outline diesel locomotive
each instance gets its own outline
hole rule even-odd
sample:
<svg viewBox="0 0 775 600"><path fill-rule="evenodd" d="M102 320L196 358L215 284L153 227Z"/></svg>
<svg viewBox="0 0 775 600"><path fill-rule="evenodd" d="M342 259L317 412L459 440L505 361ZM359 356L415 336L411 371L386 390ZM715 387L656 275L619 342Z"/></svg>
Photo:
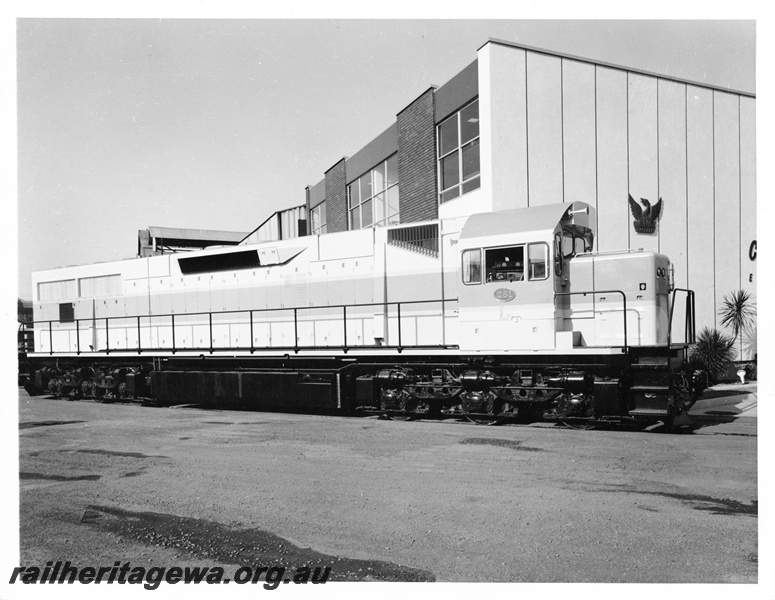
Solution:
<svg viewBox="0 0 775 600"><path fill-rule="evenodd" d="M694 338L694 292L673 287L673 266L663 254L642 251L594 252L596 209L580 201L414 223L49 270L33 274L34 350L28 354L30 392L101 401L146 399L163 404L197 404L255 409L376 413L395 419L454 416L482 423L498 423L508 419L551 420L582 427L613 423L681 425L705 386L702 374L688 367L687 351Z"/></svg>

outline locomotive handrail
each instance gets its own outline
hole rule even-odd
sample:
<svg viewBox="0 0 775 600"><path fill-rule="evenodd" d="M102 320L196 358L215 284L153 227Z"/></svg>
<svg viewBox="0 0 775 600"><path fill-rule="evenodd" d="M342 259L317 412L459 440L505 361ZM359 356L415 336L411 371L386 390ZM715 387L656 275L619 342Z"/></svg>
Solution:
<svg viewBox="0 0 775 600"><path fill-rule="evenodd" d="M573 292L555 292L555 298L558 296L566 296L596 294L617 293L622 296L623 304L622 313L623 311L623 323L624 343L623 348L626 354L629 348L628 342L627 321L627 305L626 294L621 290L591 290L593 291Z"/></svg>
<svg viewBox="0 0 775 600"><path fill-rule="evenodd" d="M293 349L297 354L300 349L324 348L329 349L340 348L346 352L349 348L347 341L347 309L379 306L385 307L386 313L391 305L396 307L398 345L373 346L387 348L397 348L399 352L403 349L401 318L401 305L441 304L441 314L442 322L445 317L444 306L450 302L458 302L457 298L444 299L380 302L301 307L288 307L257 309L242 309L222 311L207 311L104 317L105 327L106 354L116 350L132 350L140 354L144 352L161 350L162 348L142 348L141 319L151 319L170 318L172 333L172 347L168 348L173 354L180 350L208 350L212 354L216 348L213 343L213 315L245 314L249 315L250 333L250 344L249 349L252 354L257 348L254 343L254 327L253 312L292 312L294 329L294 346L261 346L266 349ZM299 311L330 310L335 311L342 309L343 344L330 346L299 346L298 331ZM205 347L178 348L176 344L175 321L176 316L194 317L206 315L208 319L209 341L209 348ZM110 348L109 325L111 321L120 321L137 319L137 347L124 349ZM48 323L49 335L49 354L53 356L53 323L75 323L76 337L76 355L86 351L81 350L80 321L95 321L94 317L73 319L72 321L52 320L30 321L32 326ZM416 348L451 347L444 344L439 345L415 344ZM104 351L91 349L91 353L99 353ZM224 348L232 350L237 348ZM371 347L364 344L363 347Z"/></svg>
<svg viewBox="0 0 775 600"><path fill-rule="evenodd" d="M684 288L673 288L671 301L669 309L667 345L669 350L671 348L672 330L672 322L674 311L676 296L676 292L686 292L686 315L684 327L685 327L685 339L687 344L692 344L696 341L695 318L695 296L694 291Z"/></svg>

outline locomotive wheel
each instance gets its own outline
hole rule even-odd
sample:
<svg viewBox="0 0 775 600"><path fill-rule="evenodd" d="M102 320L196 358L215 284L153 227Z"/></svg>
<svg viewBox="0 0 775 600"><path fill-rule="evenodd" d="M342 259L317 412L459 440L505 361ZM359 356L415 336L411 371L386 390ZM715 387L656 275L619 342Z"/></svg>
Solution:
<svg viewBox="0 0 775 600"><path fill-rule="evenodd" d="M417 415L411 413L416 407L417 402L407 396L404 396L399 403L398 410L404 411L404 413L385 413L385 417L391 420L400 421L410 421L416 419ZM381 402L381 410L395 410L397 409L388 409L384 406L385 402Z"/></svg>
<svg viewBox="0 0 775 600"><path fill-rule="evenodd" d="M96 387L93 381L87 380L83 380L80 385L80 393L82 397L89 398L96 396Z"/></svg>
<svg viewBox="0 0 775 600"><path fill-rule="evenodd" d="M493 426L505 423L505 418L498 416L502 409L502 403L496 399L495 395L491 393L487 393L486 398L484 402L471 402L465 395L462 400L460 408L465 418L469 421L475 424Z"/></svg>
<svg viewBox="0 0 775 600"><path fill-rule="evenodd" d="M128 390L127 386L125 382L120 382L117 388L117 395L120 400L125 400L129 399L131 395Z"/></svg>
<svg viewBox="0 0 775 600"><path fill-rule="evenodd" d="M411 421L417 418L413 415L409 414L392 414L386 413L385 416L387 419L397 421Z"/></svg>
<svg viewBox="0 0 775 600"><path fill-rule="evenodd" d="M597 424L593 422L589 421L581 421L563 420L559 420L563 425L569 428L579 430L592 430L596 428Z"/></svg>
<svg viewBox="0 0 775 600"><path fill-rule="evenodd" d="M100 403L107 403L113 400L107 396L107 390L104 388L96 387L94 396L95 402Z"/></svg>
<svg viewBox="0 0 775 600"><path fill-rule="evenodd" d="M503 424L506 420L504 418L496 417L481 417L473 415L466 414L465 416L467 420L477 425L496 426Z"/></svg>

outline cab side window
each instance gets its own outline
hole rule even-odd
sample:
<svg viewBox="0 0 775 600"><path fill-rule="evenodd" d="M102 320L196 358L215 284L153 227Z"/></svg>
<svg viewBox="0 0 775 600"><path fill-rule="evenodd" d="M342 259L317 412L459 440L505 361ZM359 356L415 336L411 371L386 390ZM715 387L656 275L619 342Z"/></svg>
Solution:
<svg viewBox="0 0 775 600"><path fill-rule="evenodd" d="M529 280L542 280L548 278L549 268L549 248L547 244L543 243L532 243L528 245L528 276Z"/></svg>
<svg viewBox="0 0 775 600"><path fill-rule="evenodd" d="M520 245L500 248L486 249L485 257L486 282L508 281L511 282L524 280L524 265L525 245Z"/></svg>
<svg viewBox="0 0 775 600"><path fill-rule="evenodd" d="M481 249L463 250L462 257L462 270L463 284L482 284L482 253Z"/></svg>

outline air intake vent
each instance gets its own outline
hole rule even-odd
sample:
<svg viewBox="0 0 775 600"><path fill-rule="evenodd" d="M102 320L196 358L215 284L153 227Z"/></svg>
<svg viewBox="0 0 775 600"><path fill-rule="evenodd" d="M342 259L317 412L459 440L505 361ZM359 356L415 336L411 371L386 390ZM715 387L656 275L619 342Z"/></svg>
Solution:
<svg viewBox="0 0 775 600"><path fill-rule="evenodd" d="M244 251L191 257L184 257L178 258L180 269L183 274L194 274L210 272L217 272L255 268L260 266L257 250Z"/></svg>
<svg viewBox="0 0 775 600"><path fill-rule="evenodd" d="M438 258L439 254L439 227L437 223L422 225L388 230L388 244L408 250L414 251L427 256Z"/></svg>

